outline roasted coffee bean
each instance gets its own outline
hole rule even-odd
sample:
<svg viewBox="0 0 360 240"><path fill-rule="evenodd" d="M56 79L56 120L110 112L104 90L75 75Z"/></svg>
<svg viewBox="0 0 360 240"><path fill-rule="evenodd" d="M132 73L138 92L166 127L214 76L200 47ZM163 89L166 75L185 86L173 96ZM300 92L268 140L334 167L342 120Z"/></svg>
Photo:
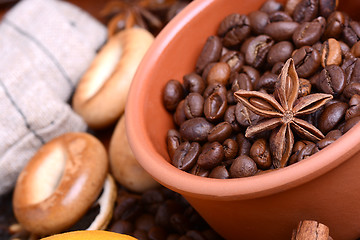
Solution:
<svg viewBox="0 0 360 240"><path fill-rule="evenodd" d="M182 100L178 105L175 112L173 116L174 121L177 126L179 126L184 122L187 120L185 113L185 109L184 100Z"/></svg>
<svg viewBox="0 0 360 240"><path fill-rule="evenodd" d="M233 105L237 103L237 101L234 95L234 91L230 89L230 90L227 91L226 100L227 98L227 104L229 105Z"/></svg>
<svg viewBox="0 0 360 240"><path fill-rule="evenodd" d="M269 14L276 11L280 11L283 10L284 6L279 2L275 0L266 0L262 5L259 10Z"/></svg>
<svg viewBox="0 0 360 240"><path fill-rule="evenodd" d="M244 67L243 65L242 72L245 73L250 79L252 84L254 84L256 80L260 77L260 72L256 69L250 66L245 65Z"/></svg>
<svg viewBox="0 0 360 240"><path fill-rule="evenodd" d="M231 90L234 92L238 91L240 89L251 91L253 90L253 85L250 78L247 74L243 73L233 73L231 77L232 79L232 83Z"/></svg>
<svg viewBox="0 0 360 240"><path fill-rule="evenodd" d="M156 223L155 227L160 226L168 230L171 230L172 228L170 220L171 216L174 214L183 212L183 208L179 202L172 199L169 199L164 202L160 204L155 215L155 223ZM151 229L148 233L150 234Z"/></svg>
<svg viewBox="0 0 360 240"><path fill-rule="evenodd" d="M327 18L327 22L324 33L324 36L323 36L325 39L330 38L340 39L340 38L342 35L345 24L345 16L342 12L338 11L334 11L336 12L331 13L329 17Z"/></svg>
<svg viewBox="0 0 360 240"><path fill-rule="evenodd" d="M296 6L293 13L293 17L294 21L302 23L303 22L309 22L313 20L318 14L319 0L301 0Z"/></svg>
<svg viewBox="0 0 360 240"><path fill-rule="evenodd" d="M354 94L360 95L360 83L355 82L353 83L349 83L345 88L343 93L345 97L350 98L354 95L356 95Z"/></svg>
<svg viewBox="0 0 360 240"><path fill-rule="evenodd" d="M329 38L322 44L321 53L321 65L324 67L330 65L336 65L340 66L340 65L342 62L342 53L340 44L337 40L333 38Z"/></svg>
<svg viewBox="0 0 360 240"><path fill-rule="evenodd" d="M338 0L319 0L319 15L320 15L326 18L333 12L335 11L338 5Z"/></svg>
<svg viewBox="0 0 360 240"><path fill-rule="evenodd" d="M224 94L220 92L215 92L205 99L204 108L204 114L207 120L211 122L216 122L223 118L224 115L227 108L227 101L226 94Z"/></svg>
<svg viewBox="0 0 360 240"><path fill-rule="evenodd" d="M218 166L212 169L209 175L210 178L224 179L228 179L229 177L229 173L225 166L220 166L222 165Z"/></svg>
<svg viewBox="0 0 360 240"><path fill-rule="evenodd" d="M350 51L353 56L357 58L360 57L360 41L359 41L353 45Z"/></svg>
<svg viewBox="0 0 360 240"><path fill-rule="evenodd" d="M249 140L249 139L246 138L243 133L238 133L236 136L236 141L238 145L238 155L249 155L250 153L251 144Z"/></svg>
<svg viewBox="0 0 360 240"><path fill-rule="evenodd" d="M260 35L256 37L250 42L245 54L245 59L246 63L254 67L254 68L258 68L262 66L264 63L266 59L267 54L269 50L274 43L274 39L273 41L270 36L264 35Z"/></svg>
<svg viewBox="0 0 360 240"><path fill-rule="evenodd" d="M153 215L146 213L144 213L136 219L135 224L136 229L142 230L148 232L151 228L155 226L155 217Z"/></svg>
<svg viewBox="0 0 360 240"><path fill-rule="evenodd" d="M346 111L345 118L346 121L354 117L360 116L360 95L356 94L352 96L349 102L349 107Z"/></svg>
<svg viewBox="0 0 360 240"><path fill-rule="evenodd" d="M225 86L221 84L217 83L211 83L206 87L204 92L203 95L204 99L208 98L208 97L214 93L220 94L222 95L226 95L227 90Z"/></svg>
<svg viewBox="0 0 360 240"><path fill-rule="evenodd" d="M334 103L326 107L325 108L324 110L321 114L319 119L318 126L319 130L323 132L325 134L336 127L340 122L340 121L344 119L345 113L348 108L348 104L344 102L337 102L339 103Z"/></svg>
<svg viewBox="0 0 360 240"><path fill-rule="evenodd" d="M116 220L111 226L110 231L113 232L123 234L131 234L133 232L134 228L134 227L131 222L123 220Z"/></svg>
<svg viewBox="0 0 360 240"><path fill-rule="evenodd" d="M274 64L271 70L271 72L277 75L279 75L281 72L282 67L283 69L284 63L285 62L278 62Z"/></svg>
<svg viewBox="0 0 360 240"><path fill-rule="evenodd" d="M170 224L171 222L172 229L175 229L175 231L181 234L184 234L191 229L190 224L188 221L188 220L184 215L183 213L176 213L172 215L171 214L170 220Z"/></svg>
<svg viewBox="0 0 360 240"><path fill-rule="evenodd" d="M292 43L288 41L282 41L273 45L270 49L267 56L267 63L271 65L271 66L278 62L286 62L287 59L290 58L292 53L294 49L294 47Z"/></svg>
<svg viewBox="0 0 360 240"><path fill-rule="evenodd" d="M353 118L352 118L346 121L345 122L343 126L341 128L342 133L344 134L348 131L354 126L358 123L360 122L360 116L358 116Z"/></svg>
<svg viewBox="0 0 360 240"><path fill-rule="evenodd" d="M347 83L356 83L360 82L360 62L359 58L354 58L350 65L345 69L346 79Z"/></svg>
<svg viewBox="0 0 360 240"><path fill-rule="evenodd" d="M275 74L271 72L266 72L258 79L259 80L255 82L254 87L257 90L263 89L267 90L271 92L273 92L278 78L278 75Z"/></svg>
<svg viewBox="0 0 360 240"><path fill-rule="evenodd" d="M235 158L238 152L238 146L237 142L233 139L229 138L230 139L226 139L223 143L223 147L224 151L225 159L231 159Z"/></svg>
<svg viewBox="0 0 360 240"><path fill-rule="evenodd" d="M225 155L224 154L224 150L222 146L219 142L213 142L203 149L203 150L199 156L197 163L201 168L207 169L211 169L215 167L221 163L224 159Z"/></svg>
<svg viewBox="0 0 360 240"><path fill-rule="evenodd" d="M148 233L148 239L151 240L166 240L167 233L166 232L164 229L158 226L154 226Z"/></svg>
<svg viewBox="0 0 360 240"><path fill-rule="evenodd" d="M212 66L208 74L206 79L208 84L217 83L221 84L225 86L227 85L230 75L231 70L229 65L227 63L223 62L218 62Z"/></svg>
<svg viewBox="0 0 360 240"><path fill-rule="evenodd" d="M305 159L318 151L318 150L315 143L311 142L308 141L306 145L301 149L297 155L297 162L298 162Z"/></svg>
<svg viewBox="0 0 360 240"><path fill-rule="evenodd" d="M257 170L258 170L255 162L250 157L245 155L241 155L235 159L229 170L230 176L230 177L235 178L239 178L252 176L256 174Z"/></svg>
<svg viewBox="0 0 360 240"><path fill-rule="evenodd" d="M271 156L269 146L267 142L264 138L259 138L261 139L257 139L253 144L250 149L250 156L254 161L259 169L265 170L270 168L272 164Z"/></svg>
<svg viewBox="0 0 360 240"><path fill-rule="evenodd" d="M296 7L300 2L302 0L287 0L286 2L284 11L290 15L293 15L293 13Z"/></svg>
<svg viewBox="0 0 360 240"><path fill-rule="evenodd" d="M269 22L269 16L266 12L260 11L254 11L248 14L250 15L248 15L250 26L253 33L258 35L264 33L264 29L265 27Z"/></svg>
<svg viewBox="0 0 360 240"><path fill-rule="evenodd" d="M289 160L288 165L290 165L295 163L299 160L297 158L299 153L304 146L306 145L306 141L302 140L296 142L295 143L292 150L292 154Z"/></svg>
<svg viewBox="0 0 360 240"><path fill-rule="evenodd" d="M326 93L332 94L336 96L341 94L342 93L344 89L346 84L344 71L338 66L336 65L329 65L324 68L321 72L319 78L319 83L318 85L323 92Z"/></svg>
<svg viewBox="0 0 360 240"><path fill-rule="evenodd" d="M326 21L324 17L319 17L310 22L305 22L300 25L294 32L292 37L293 43L294 41L295 46L299 48L303 46L307 46L312 45L319 41L325 29Z"/></svg>
<svg viewBox="0 0 360 240"><path fill-rule="evenodd" d="M236 132L240 131L240 126L237 121L236 118L235 113L236 109L236 105L232 105L228 107L224 115L224 121L229 122L232 127L233 131Z"/></svg>
<svg viewBox="0 0 360 240"><path fill-rule="evenodd" d="M346 24L343 30L343 38L345 42L346 43L351 47L357 42L360 40L360 23L356 21L351 21L347 24Z"/></svg>
<svg viewBox="0 0 360 240"><path fill-rule="evenodd" d="M230 67L231 72L239 72L240 70L243 66L245 62L245 60L244 56L241 52L235 51L229 51L223 55L222 56L220 59L220 62L224 62L228 64Z"/></svg>
<svg viewBox="0 0 360 240"><path fill-rule="evenodd" d="M117 205L114 210L114 219L117 220L132 221L136 219L136 218L140 216L142 211L139 198L135 195L128 195L126 196L121 196L121 197L117 199Z"/></svg>
<svg viewBox="0 0 360 240"><path fill-rule="evenodd" d="M208 176L210 172L210 171L200 167L197 163L192 169L190 172L192 174L198 176L204 177L208 177Z"/></svg>
<svg viewBox="0 0 360 240"><path fill-rule="evenodd" d="M340 130L336 129L331 131L327 134L326 135L324 139L322 139L316 143L316 145L320 150L328 146L342 136L342 134Z"/></svg>
<svg viewBox="0 0 360 240"><path fill-rule="evenodd" d="M236 119L239 124L244 127L247 127L254 123L258 121L259 117L260 116L256 114L243 105L240 101L236 104L235 115Z"/></svg>
<svg viewBox="0 0 360 240"><path fill-rule="evenodd" d="M216 141L221 143L225 141L230 136L232 132L232 128L231 124L225 121L218 124L210 130L208 137L208 141L210 142L214 142Z"/></svg>
<svg viewBox="0 0 360 240"><path fill-rule="evenodd" d="M182 143L181 143L174 153L172 160L173 165L177 168L184 171L188 171L189 170L195 165L200 153L200 144L197 142L193 142L191 143L187 141Z"/></svg>
<svg viewBox="0 0 360 240"><path fill-rule="evenodd" d="M179 131L183 139L189 141L197 141L201 142L202 141L206 141L207 139L208 134L213 127L213 125L204 118L202 117L197 117L199 118L195 118L187 120L182 124L181 123L180 129Z"/></svg>
<svg viewBox="0 0 360 240"><path fill-rule="evenodd" d="M311 93L311 86L312 86L310 81L306 79L300 78L299 79L299 87L298 98L305 96Z"/></svg>
<svg viewBox="0 0 360 240"><path fill-rule="evenodd" d="M177 130L173 129L170 129L167 134L167 147L170 158L171 159L172 159L174 154L176 150L179 146L181 142L181 138L180 134Z"/></svg>
<svg viewBox="0 0 360 240"><path fill-rule="evenodd" d="M264 33L269 36L276 41L284 41L291 40L294 33L299 26L299 23L295 22L283 21L280 21L276 22L268 23L264 29Z"/></svg>
<svg viewBox="0 0 360 240"><path fill-rule="evenodd" d="M185 99L184 102L184 109L186 118L189 119L193 118L200 117L203 115L204 103L204 99L202 95L198 93L189 93Z"/></svg>
<svg viewBox="0 0 360 240"><path fill-rule="evenodd" d="M173 80L169 80L166 84L163 93L163 101L165 108L169 111L175 111L178 104L184 97L184 90L183 86L179 81L172 79Z"/></svg>
<svg viewBox="0 0 360 240"><path fill-rule="evenodd" d="M217 32L219 36L223 37L223 45L226 47L230 47L235 46L243 42L243 40L249 36L251 31L250 27L250 23L248 17L245 15L235 13L227 16L221 22Z"/></svg>
<svg viewBox="0 0 360 240"><path fill-rule="evenodd" d="M276 12L272 12L269 16L269 21L272 22L292 22L293 20L291 16L286 12L282 11L274 11Z"/></svg>
<svg viewBox="0 0 360 240"><path fill-rule="evenodd" d="M322 47L322 43L319 41L317 42L311 46L312 48L316 50L320 53L321 53Z"/></svg>
<svg viewBox="0 0 360 240"><path fill-rule="evenodd" d="M189 92L203 94L204 91L206 87L206 84L202 77L194 72L184 75L183 80L183 84L185 89Z"/></svg>
<svg viewBox="0 0 360 240"><path fill-rule="evenodd" d="M339 41L340 46L342 55L342 56L344 59L346 55L350 52L350 48L347 44L342 41Z"/></svg>
<svg viewBox="0 0 360 240"><path fill-rule="evenodd" d="M303 78L307 78L314 74L318 69L320 65L321 60L319 52L308 46L304 46L299 49L295 50L295 51L292 57L293 57L294 63L299 77Z"/></svg>
<svg viewBox="0 0 360 240"><path fill-rule="evenodd" d="M209 72L210 72L211 68L218 62L212 62L208 64L207 64L204 69L201 75L202 79L206 80Z"/></svg>
<svg viewBox="0 0 360 240"><path fill-rule="evenodd" d="M212 36L208 37L204 46L197 60L196 65L196 72L198 73L202 73L202 72L206 66L208 64L212 62L216 62L220 59L221 55L222 47L221 39L217 36Z"/></svg>

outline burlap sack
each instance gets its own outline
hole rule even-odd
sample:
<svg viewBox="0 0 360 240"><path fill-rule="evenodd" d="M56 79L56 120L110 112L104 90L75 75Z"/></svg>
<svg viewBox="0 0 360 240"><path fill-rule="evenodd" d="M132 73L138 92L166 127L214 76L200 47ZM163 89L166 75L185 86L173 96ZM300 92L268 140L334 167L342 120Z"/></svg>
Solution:
<svg viewBox="0 0 360 240"><path fill-rule="evenodd" d="M78 115L73 112L68 102L80 77L87 69L99 48L106 41L106 28L81 9L67 2L52 0L22 0L5 15L0 23L0 195L9 192L14 186L18 175L31 157L45 143L55 137L69 131L86 131L86 124Z"/></svg>

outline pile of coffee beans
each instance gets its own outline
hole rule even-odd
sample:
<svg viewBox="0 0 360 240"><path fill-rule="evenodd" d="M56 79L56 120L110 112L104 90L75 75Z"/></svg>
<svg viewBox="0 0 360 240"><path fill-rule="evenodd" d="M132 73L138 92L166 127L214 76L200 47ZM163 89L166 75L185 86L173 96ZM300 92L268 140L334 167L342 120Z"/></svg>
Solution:
<svg viewBox="0 0 360 240"><path fill-rule="evenodd" d="M274 169L269 141L271 131L263 132L251 137L245 137L245 132L248 126L258 123L262 118L247 108L235 99L234 93L240 89L263 92L273 95L281 69L289 58L293 58L300 85L298 96L302 97L314 93L324 93L333 95L333 99L317 111L301 118L316 126L326 137L316 143L295 134L295 142L288 165L301 161L324 148L339 138L360 120L360 23L351 18L344 12L337 10L337 0L289 0L284 4L272 0L268 0L256 11L246 14L234 13L227 16L219 23L217 34L208 37L194 67L194 71L184 75L182 79L170 79L163 90L163 105L172 114L176 128L168 131L167 140L168 152L173 165L182 170L199 176L224 179L250 176Z"/></svg>

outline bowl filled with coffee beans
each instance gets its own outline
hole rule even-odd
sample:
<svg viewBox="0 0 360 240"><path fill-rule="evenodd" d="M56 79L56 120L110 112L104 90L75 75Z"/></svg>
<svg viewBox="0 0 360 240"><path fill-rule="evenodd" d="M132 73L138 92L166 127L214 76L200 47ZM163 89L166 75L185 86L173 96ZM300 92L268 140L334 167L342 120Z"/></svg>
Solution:
<svg viewBox="0 0 360 240"><path fill-rule="evenodd" d="M126 107L126 118L127 132L132 150L142 167L155 179L163 185L183 195L211 226L226 239L289 239L298 222L306 219L315 220L328 226L333 239L356 239L360 236L360 124L360 48L360 23L356 13L359 2L347 0L241 0L211 0L192 2L168 24L158 36L143 59L133 80Z"/></svg>

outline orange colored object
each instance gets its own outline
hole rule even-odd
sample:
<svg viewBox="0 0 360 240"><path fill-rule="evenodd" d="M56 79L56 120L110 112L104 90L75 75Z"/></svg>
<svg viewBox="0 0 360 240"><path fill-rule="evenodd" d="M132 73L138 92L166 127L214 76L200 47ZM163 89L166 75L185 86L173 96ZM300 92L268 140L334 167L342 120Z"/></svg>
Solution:
<svg viewBox="0 0 360 240"><path fill-rule="evenodd" d="M196 61L206 40L210 35L215 34L221 20L231 12L248 13L259 8L264 0L198 0L191 3L163 29L145 56L136 74L131 87L126 108L126 123L129 142L136 157L144 169L163 185L183 195L211 226L226 239L290 239L293 229L301 220L310 219L321 222L329 227L331 236L335 239L355 239L360 237L360 131L360 124L357 125L338 140L325 149L298 163L282 169L264 174L240 179L214 179L195 176L177 169L171 165L166 146L166 135L168 130L174 126L172 116L164 108L162 102L162 91L167 81L172 78L182 80L183 75L194 71ZM352 0L340 2L340 6L350 6Z"/></svg>
<svg viewBox="0 0 360 240"><path fill-rule="evenodd" d="M54 235L44 238L41 239L43 240L136 240L136 238L126 235L107 231L99 230L83 230L79 231L76 231L63 233Z"/></svg>

